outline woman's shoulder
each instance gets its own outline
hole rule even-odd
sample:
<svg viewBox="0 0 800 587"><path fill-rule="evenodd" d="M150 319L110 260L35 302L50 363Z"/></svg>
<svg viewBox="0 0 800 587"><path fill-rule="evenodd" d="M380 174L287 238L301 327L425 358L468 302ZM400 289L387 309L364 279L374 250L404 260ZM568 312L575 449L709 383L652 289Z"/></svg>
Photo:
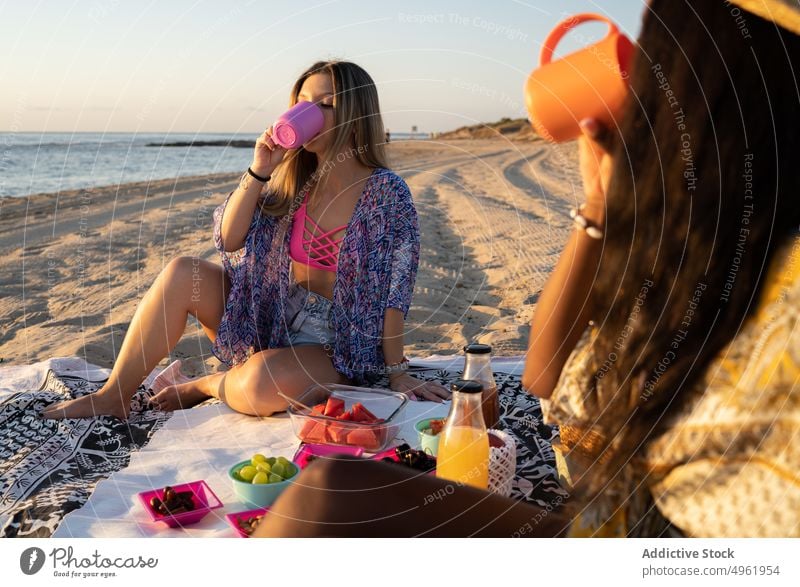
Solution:
<svg viewBox="0 0 800 587"><path fill-rule="evenodd" d="M762 322L770 319L771 313L782 313L787 311L797 313L799 308L796 304L786 304L787 301L795 302L800 294L800 234L794 234L787 237L776 250L770 263L762 290L755 319Z"/></svg>
<svg viewBox="0 0 800 587"><path fill-rule="evenodd" d="M411 200L412 198L410 190L405 180L391 169L382 167L378 167L373 170L370 180L372 185L372 192L376 198L383 198L395 200L399 198Z"/></svg>

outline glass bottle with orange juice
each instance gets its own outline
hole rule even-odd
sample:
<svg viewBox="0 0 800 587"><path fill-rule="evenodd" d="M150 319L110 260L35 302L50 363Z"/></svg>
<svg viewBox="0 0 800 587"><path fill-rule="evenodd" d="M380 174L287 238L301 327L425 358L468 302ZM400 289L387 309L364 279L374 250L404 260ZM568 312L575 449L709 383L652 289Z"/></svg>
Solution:
<svg viewBox="0 0 800 587"><path fill-rule="evenodd" d="M469 380L458 380L451 384L452 400L450 411L444 428L440 435L437 460L437 477L483 489L488 489L489 441L484 421L481 401L483 388L480 382Z"/></svg>

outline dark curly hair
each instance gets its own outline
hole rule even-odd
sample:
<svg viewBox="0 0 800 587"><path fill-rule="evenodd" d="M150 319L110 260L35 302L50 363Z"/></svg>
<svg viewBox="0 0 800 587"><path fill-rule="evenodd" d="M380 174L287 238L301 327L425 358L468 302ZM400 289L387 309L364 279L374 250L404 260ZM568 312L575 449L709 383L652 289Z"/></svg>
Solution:
<svg viewBox="0 0 800 587"><path fill-rule="evenodd" d="M595 425L605 439L583 487L587 497L596 494L666 426L697 389L697 383L715 356L734 338L756 306L771 259L778 248L799 231L800 221L800 92L795 68L800 64L800 38L764 19L735 9L721 0L652 0L646 15L631 73L632 94L613 147L614 166L607 194L606 239L592 296L599 335L591 349L596 363L604 368L592 378L603 401Z"/></svg>

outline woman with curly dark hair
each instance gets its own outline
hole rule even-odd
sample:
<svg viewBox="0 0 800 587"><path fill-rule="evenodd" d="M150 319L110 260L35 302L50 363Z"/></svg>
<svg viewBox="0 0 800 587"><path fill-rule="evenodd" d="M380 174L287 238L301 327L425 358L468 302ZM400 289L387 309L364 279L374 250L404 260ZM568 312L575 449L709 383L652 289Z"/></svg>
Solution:
<svg viewBox="0 0 800 587"><path fill-rule="evenodd" d="M259 535L587 535L800 536L800 457L797 440L800 435L800 173L800 93L796 71L800 64L800 6L784 0L692 1L653 0L648 6L631 74L631 96L617 129L604 129L594 120L582 121L584 136L578 141L586 201L581 210L585 226L573 232L539 299L533 320L523 385L540 398L547 422L560 425L559 468L572 497L564 508L553 512L465 487L448 487L443 500L425 498L440 494L446 483L377 463L331 461L310 468L303 480L278 501ZM309 499L321 488L325 497Z"/></svg>

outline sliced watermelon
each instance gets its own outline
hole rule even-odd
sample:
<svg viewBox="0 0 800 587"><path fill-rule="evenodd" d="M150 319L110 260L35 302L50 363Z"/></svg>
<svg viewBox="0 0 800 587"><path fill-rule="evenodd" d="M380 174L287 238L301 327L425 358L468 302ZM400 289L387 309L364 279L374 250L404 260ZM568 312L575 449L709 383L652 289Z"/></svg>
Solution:
<svg viewBox="0 0 800 587"><path fill-rule="evenodd" d="M302 440L310 434L311 434L317 423L313 419L308 419L304 424L301 430L299 435ZM310 414L313 416L320 416L324 414L325 404L319 404L312 407Z"/></svg>
<svg viewBox="0 0 800 587"><path fill-rule="evenodd" d="M367 423L373 423L377 421L377 418L364 406L360 402L354 404L351 409L354 422L355 421Z"/></svg>
<svg viewBox="0 0 800 587"><path fill-rule="evenodd" d="M353 427L345 423L353 420L351 411L344 411L337 416L337 420L342 421L341 425L337 422L330 424L328 430L329 433L333 442L340 444L347 444L347 437L352 428Z"/></svg>
<svg viewBox="0 0 800 587"><path fill-rule="evenodd" d="M307 420L303 425L298 435L301 440L305 440L315 427L317 423L312 420Z"/></svg>
<svg viewBox="0 0 800 587"><path fill-rule="evenodd" d="M363 447L366 451L377 450L381 444L377 431L366 429L357 429L355 430L351 430L347 435L347 441L349 444Z"/></svg>
<svg viewBox="0 0 800 587"><path fill-rule="evenodd" d="M318 444L324 444L330 442L331 439L328 430L327 424L323 422L319 422L309 421L301 432L300 437L304 442ZM306 428L308 428L308 423L313 425L306 433Z"/></svg>
<svg viewBox="0 0 800 587"><path fill-rule="evenodd" d="M351 431L351 426L347 424L335 422L328 425L328 432L332 442L339 444L347 444L348 435Z"/></svg>
<svg viewBox="0 0 800 587"><path fill-rule="evenodd" d="M336 418L345 411L344 408L345 404L344 400L332 397L329 397L325 406L324 411L324 415L329 417Z"/></svg>

